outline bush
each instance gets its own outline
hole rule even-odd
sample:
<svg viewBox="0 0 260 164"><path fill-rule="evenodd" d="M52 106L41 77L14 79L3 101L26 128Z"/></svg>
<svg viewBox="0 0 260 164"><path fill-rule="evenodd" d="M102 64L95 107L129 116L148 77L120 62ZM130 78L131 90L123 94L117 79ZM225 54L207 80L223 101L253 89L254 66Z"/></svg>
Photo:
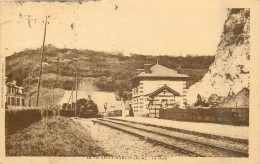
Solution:
<svg viewBox="0 0 260 164"><path fill-rule="evenodd" d="M216 107L223 102L224 98L224 97L216 95L218 94L213 94L208 98L208 102L209 106L214 108L215 107Z"/></svg>

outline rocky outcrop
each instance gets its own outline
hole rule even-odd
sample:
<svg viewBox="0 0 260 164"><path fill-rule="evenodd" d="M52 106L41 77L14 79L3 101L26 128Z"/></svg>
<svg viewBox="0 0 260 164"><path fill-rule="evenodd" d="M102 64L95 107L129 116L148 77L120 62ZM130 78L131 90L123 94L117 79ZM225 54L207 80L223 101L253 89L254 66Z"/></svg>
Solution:
<svg viewBox="0 0 260 164"><path fill-rule="evenodd" d="M209 70L200 81L191 86L188 91L187 98L189 104L194 104L197 99L197 95L199 94L207 99L213 94L226 97L226 96L235 94L239 92L244 88L249 88L250 85L249 80L249 71L250 49L250 10L248 9L229 9L229 14L228 12L227 18L224 24L224 27L220 42L217 48L215 56L215 60L209 68Z"/></svg>

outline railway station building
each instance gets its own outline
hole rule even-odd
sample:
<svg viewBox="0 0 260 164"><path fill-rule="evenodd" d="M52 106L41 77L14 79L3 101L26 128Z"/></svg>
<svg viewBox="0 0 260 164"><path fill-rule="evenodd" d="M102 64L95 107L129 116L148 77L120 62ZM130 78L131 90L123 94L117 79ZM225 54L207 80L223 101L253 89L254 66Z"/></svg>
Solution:
<svg viewBox="0 0 260 164"><path fill-rule="evenodd" d="M132 85L132 105L134 116L140 116L159 117L159 110L169 109L173 108L178 107L182 109L186 108L186 102L187 104L186 95L186 81L188 80L189 76L163 66L157 63L157 64L151 67L151 64L145 64L143 69L137 69L137 76L131 79Z"/></svg>

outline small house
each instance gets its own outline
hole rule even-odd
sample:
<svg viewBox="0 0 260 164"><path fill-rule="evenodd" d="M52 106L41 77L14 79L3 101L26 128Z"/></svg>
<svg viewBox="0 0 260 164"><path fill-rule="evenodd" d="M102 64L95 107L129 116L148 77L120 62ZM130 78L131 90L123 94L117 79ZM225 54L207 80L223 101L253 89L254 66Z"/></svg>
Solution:
<svg viewBox="0 0 260 164"><path fill-rule="evenodd" d="M8 109L13 108L19 108L25 106L25 94L23 92L23 87L19 87L16 85L16 81L14 80L11 82L7 82L6 85L6 104Z"/></svg>

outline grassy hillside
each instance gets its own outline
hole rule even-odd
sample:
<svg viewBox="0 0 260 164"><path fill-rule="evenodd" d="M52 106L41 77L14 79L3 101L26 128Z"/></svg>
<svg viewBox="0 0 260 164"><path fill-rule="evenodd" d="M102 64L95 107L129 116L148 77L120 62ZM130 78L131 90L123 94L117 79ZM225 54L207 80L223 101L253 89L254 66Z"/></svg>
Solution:
<svg viewBox="0 0 260 164"><path fill-rule="evenodd" d="M61 117L56 117L49 119L44 125L41 120L22 130L10 135L6 135L6 155L9 156L105 156L109 155L103 149L98 146L92 138L89 131L77 124L69 118Z"/></svg>
<svg viewBox="0 0 260 164"><path fill-rule="evenodd" d="M198 81L199 81L208 70L209 65L214 61L214 56L198 56L194 57L190 56L186 57L160 56L157 57L153 56L147 56L134 54L130 56L125 56L121 54L111 54L103 52L97 52L89 50L83 50L69 49L65 48L61 49L55 47L49 44L46 48L46 52L44 57L44 61L46 64L43 69L42 86L50 89L52 85L56 88L67 89L73 89L75 80L73 77L76 71L80 81L85 78L86 79L90 78L94 79L93 85L101 90L112 91L118 92L119 96L123 96L125 92L131 90L131 84L129 80L136 75L136 68L143 68L143 64L148 61L152 64L155 64L158 57L160 64L169 68L175 69L179 67L182 69L181 72L186 74L191 77L188 83L189 86ZM30 76L31 84L36 84L39 71L39 60L41 48L33 50L26 50L18 53L14 53L13 55L6 58L6 70L8 79L16 79L19 85L25 86L25 91L28 91L28 81Z"/></svg>

